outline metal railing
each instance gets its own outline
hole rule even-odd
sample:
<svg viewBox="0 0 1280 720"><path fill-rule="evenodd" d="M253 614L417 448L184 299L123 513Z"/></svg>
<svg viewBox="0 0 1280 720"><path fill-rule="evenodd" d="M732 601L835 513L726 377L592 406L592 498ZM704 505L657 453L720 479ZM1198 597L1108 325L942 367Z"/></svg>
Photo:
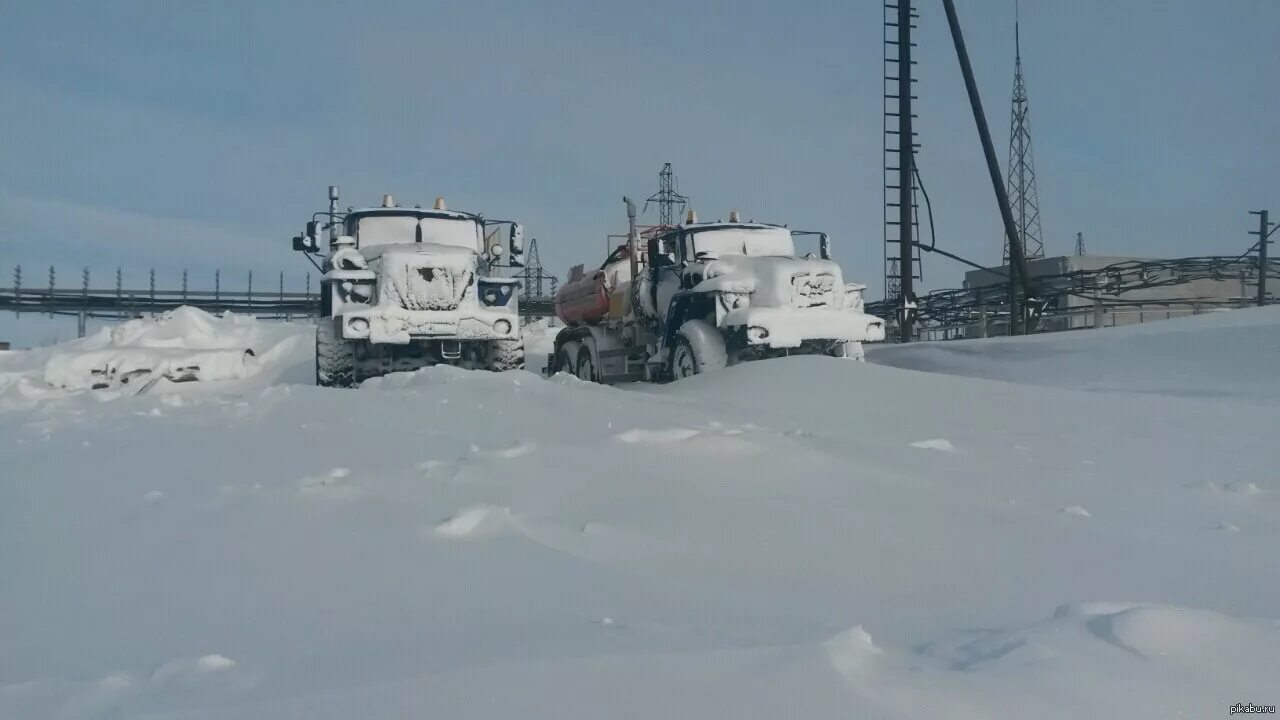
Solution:
<svg viewBox="0 0 1280 720"><path fill-rule="evenodd" d="M303 290L286 290L285 275L279 272L274 288L254 287L254 273L245 274L246 284L240 289L224 288L222 271L214 272L214 289L193 289L189 285L187 272L183 271L181 285L178 289L158 288L154 271L149 272L147 287L125 287L121 270L115 272L115 287L92 287L89 270L85 269L79 275L79 288L58 287L56 267L48 268L48 282L35 287L25 284L22 266L13 269L13 285L0 288L0 312L78 317L82 335L86 319L124 319L158 314L188 305L211 313L233 312L271 320L288 320L318 316L320 312L319 287L313 290L310 272L303 277ZM540 270L530 276L537 281L522 289L519 305L520 315L533 317L554 315L553 297L534 295L529 291L548 287L554 292L556 279L543 275Z"/></svg>
<svg viewBox="0 0 1280 720"><path fill-rule="evenodd" d="M1144 323L1253 306L1253 298L1238 297L1234 298L1209 298L1194 300L1123 302L1105 302L1092 306L1078 306L1048 311L1039 315L1038 332L1045 333L1092 329ZM920 325L917 332L919 339L933 341L1007 336L1009 332L1009 320L1007 308L1003 312L994 308L988 311L978 310L967 319L956 322Z"/></svg>
<svg viewBox="0 0 1280 720"><path fill-rule="evenodd" d="M1100 268L1033 277L1038 297L1031 309L1036 322L1036 333L1097 327L1102 323L1125 324L1119 318L1135 317L1137 322L1160 318L1256 304L1256 290L1260 274L1257 260L1239 256L1205 256L1175 259L1124 261ZM954 337L982 337L1008 334L1009 289L1006 280L980 286L932 291L916 299L916 333L924 339L950 339ZM897 302L883 300L867 303L867 311L897 325ZM1280 261L1269 260L1266 278L1280 278ZM1205 295L1205 287L1194 288L1192 282L1213 281L1213 294ZM997 272L991 272L992 279L997 281Z"/></svg>

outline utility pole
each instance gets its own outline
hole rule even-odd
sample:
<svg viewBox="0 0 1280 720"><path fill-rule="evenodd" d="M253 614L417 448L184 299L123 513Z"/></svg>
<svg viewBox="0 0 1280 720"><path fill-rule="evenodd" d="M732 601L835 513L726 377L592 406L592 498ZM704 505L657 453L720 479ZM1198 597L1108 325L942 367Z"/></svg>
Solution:
<svg viewBox="0 0 1280 720"><path fill-rule="evenodd" d="M1267 297L1266 282L1269 262L1268 253L1269 235L1274 231L1269 220L1269 215L1267 210L1250 211L1250 214L1259 215L1259 231L1249 233L1259 236L1257 299L1257 306L1263 306L1267 304Z"/></svg>
<svg viewBox="0 0 1280 720"><path fill-rule="evenodd" d="M912 130L911 81L912 73L911 46L912 0L897 0L898 12L898 107L899 171L898 175L900 299L901 304L899 326L901 342L911 342L913 320L912 303L913 293L914 251L912 230L914 204L913 199L914 135Z"/></svg>

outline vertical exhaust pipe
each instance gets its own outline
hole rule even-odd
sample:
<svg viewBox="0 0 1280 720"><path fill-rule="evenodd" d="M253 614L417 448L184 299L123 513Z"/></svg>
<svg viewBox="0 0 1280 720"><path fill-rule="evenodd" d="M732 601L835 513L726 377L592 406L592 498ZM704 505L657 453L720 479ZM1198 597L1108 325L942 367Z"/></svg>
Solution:
<svg viewBox="0 0 1280 720"><path fill-rule="evenodd" d="M628 251L631 282L630 297L632 312L638 314L638 276L639 270L638 266L639 240L636 221L636 208L634 202L628 197L624 196L623 201L626 206L628 221Z"/></svg>

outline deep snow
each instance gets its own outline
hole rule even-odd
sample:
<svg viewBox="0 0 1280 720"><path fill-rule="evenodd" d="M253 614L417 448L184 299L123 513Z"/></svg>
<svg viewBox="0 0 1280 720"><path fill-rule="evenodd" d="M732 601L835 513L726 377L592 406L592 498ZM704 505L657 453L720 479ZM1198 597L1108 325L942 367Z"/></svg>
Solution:
<svg viewBox="0 0 1280 720"><path fill-rule="evenodd" d="M311 373L305 328L256 327L265 364L246 381L159 386L143 396L31 389L41 358L21 353L0 357L10 385L0 395L0 686L0 717L304 718L397 717L1009 717L1216 717L1236 703L1276 703L1280 654L1280 582L1273 556L1280 539L1280 471L1272 448L1280 391L1252 392L1276 364L1280 307L1121 329L1012 340L875 348L867 364L813 357L758 362L667 386L610 388L525 372L494 374L437 368L370 381L354 392L296 384Z"/></svg>

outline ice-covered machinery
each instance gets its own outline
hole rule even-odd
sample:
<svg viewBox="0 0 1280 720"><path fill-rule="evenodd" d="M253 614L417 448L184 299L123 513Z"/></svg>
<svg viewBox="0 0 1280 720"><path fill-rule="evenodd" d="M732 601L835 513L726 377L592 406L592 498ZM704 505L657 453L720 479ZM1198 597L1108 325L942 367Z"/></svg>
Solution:
<svg viewBox="0 0 1280 720"><path fill-rule="evenodd" d="M505 250L501 243L488 244L504 226L508 228L509 265L520 265L523 248L523 230L517 222L489 220L477 214L448 210L440 197L431 209L401 207L385 195L381 206L337 212L338 188L330 186L330 211L314 215L305 232L292 240L296 251L320 253L321 216L327 219L330 251L322 266L321 316L316 332L316 382L323 386L349 386L369 377L441 363L496 370L523 368L524 354L518 311L517 279L498 276L495 271Z"/></svg>
<svg viewBox="0 0 1280 720"><path fill-rule="evenodd" d="M567 326L557 334L547 372L569 372L585 380L604 382L678 379L747 360L803 353L862 359L862 342L883 340L883 320L863 313L863 285L844 282L840 266L830 258L830 244L825 233L801 233L782 226L741 221L735 211L726 222L699 223L692 211L681 226L653 228L642 239L636 227L634 203L625 198L629 222L628 243L618 246L598 269L589 271L577 265L555 297L556 314ZM793 239L798 235L817 236L820 256L798 256Z"/></svg>

